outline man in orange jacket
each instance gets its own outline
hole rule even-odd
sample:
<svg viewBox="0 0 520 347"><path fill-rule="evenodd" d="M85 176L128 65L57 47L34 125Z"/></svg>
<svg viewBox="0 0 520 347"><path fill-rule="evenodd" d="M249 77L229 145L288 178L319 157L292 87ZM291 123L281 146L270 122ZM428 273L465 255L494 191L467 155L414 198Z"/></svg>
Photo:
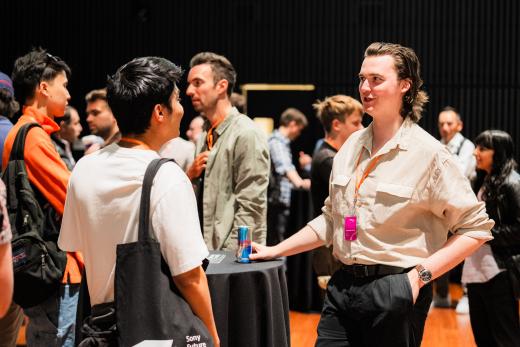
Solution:
<svg viewBox="0 0 520 347"><path fill-rule="evenodd" d="M70 173L57 152L49 135L61 129L53 118L62 116L70 98L67 85L70 74L70 69L65 62L41 49L35 49L15 61L12 78L17 100L23 107L22 116L7 135L2 159L3 167L6 167L16 134L23 124L37 122L43 128L33 128L27 135L24 152L24 157L29 179L32 185L59 215L63 214L67 187ZM76 310L83 263L81 254L67 253L67 264L61 286L57 293L38 305L24 310L29 319L26 336L28 346L74 346Z"/></svg>

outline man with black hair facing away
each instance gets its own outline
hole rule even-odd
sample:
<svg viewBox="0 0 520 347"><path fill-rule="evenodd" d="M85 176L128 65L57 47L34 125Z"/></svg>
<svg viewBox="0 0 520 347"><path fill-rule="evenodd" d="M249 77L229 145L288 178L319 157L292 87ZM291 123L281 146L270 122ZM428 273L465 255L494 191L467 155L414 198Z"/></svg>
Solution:
<svg viewBox="0 0 520 347"><path fill-rule="evenodd" d="M184 112L180 102L177 85L182 72L180 68L166 59L157 57L144 57L135 59L124 65L108 80L107 99L110 107L114 112L122 137L118 143L113 143L79 160L71 177L59 242L60 248L71 251L80 251L84 254L90 301L93 306L93 313L97 311L95 306L113 303L115 295L114 290L117 245L136 241L138 237L139 209L144 175L149 163L159 157L158 151L168 141L179 136L179 126ZM156 240L160 243L162 255L170 270L174 282L194 313L201 319L213 338L216 347L220 345L212 312L211 299L205 273L202 268L202 261L209 253L201 235L192 185L180 167L173 163L165 163L155 177L150 199L150 223ZM93 322L94 329L104 329ZM108 340L115 339L113 334ZM116 324L115 320L109 324Z"/></svg>

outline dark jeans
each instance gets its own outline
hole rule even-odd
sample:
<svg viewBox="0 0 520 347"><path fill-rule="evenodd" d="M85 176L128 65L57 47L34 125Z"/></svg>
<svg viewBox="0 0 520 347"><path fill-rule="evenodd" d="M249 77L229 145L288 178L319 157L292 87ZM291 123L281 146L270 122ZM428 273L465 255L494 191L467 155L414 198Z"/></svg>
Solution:
<svg viewBox="0 0 520 347"><path fill-rule="evenodd" d="M281 204L274 204L270 203L268 206L267 217L267 235L266 242L267 246L273 246L279 243L285 239L285 235L290 214L289 207Z"/></svg>
<svg viewBox="0 0 520 347"><path fill-rule="evenodd" d="M519 308L518 301L514 298L510 281L507 272L505 271L500 273L489 281L484 283L471 283L467 284L467 290L470 314L470 320L476 344L480 347L493 346L507 346L516 347L520 346L520 333Z"/></svg>
<svg viewBox="0 0 520 347"><path fill-rule="evenodd" d="M318 337L316 345L321 347L336 346L420 346L426 318L432 299L432 285L428 284L422 288L415 304L413 302L411 287L406 273L402 274L363 278L355 278L341 270L334 274L329 282L326 296L318 328Z"/></svg>

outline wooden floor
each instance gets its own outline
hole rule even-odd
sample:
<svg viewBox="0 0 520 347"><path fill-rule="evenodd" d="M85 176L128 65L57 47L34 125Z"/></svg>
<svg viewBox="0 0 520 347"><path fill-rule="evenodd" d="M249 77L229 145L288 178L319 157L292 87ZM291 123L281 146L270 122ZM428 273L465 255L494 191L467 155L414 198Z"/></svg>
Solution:
<svg viewBox="0 0 520 347"><path fill-rule="evenodd" d="M469 315L457 315L454 309L437 309L435 308L430 311L426 322L423 340L422 347L475 347L473 336L469 320ZM291 347L310 347L314 345L317 336L316 329L319 319L319 314L308 314L290 311ZM450 285L450 292L451 296L454 300L458 300L462 294L460 286L454 285ZM25 346L25 326L19 334L18 346Z"/></svg>
<svg viewBox="0 0 520 347"><path fill-rule="evenodd" d="M456 314L454 309L443 309L433 308L430 312L427 319L422 343L421 347L472 347L476 346L474 340L469 320L469 315L460 315ZM291 311L290 316L291 342L291 347L310 347L314 345L317 336L316 329L319 319L319 314L308 314ZM458 300L462 294L460 287L453 284L450 289L451 296L454 300Z"/></svg>

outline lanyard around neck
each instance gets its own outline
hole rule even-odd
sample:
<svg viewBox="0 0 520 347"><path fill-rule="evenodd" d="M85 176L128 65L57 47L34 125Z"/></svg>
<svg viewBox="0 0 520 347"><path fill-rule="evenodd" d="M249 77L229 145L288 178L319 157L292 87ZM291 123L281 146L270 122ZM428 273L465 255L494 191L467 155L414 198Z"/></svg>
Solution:
<svg viewBox="0 0 520 347"><path fill-rule="evenodd" d="M132 138L126 137L122 137L120 140L120 141L137 145L142 147L145 149L150 149L150 148L147 144L142 141Z"/></svg>
<svg viewBox="0 0 520 347"><path fill-rule="evenodd" d="M362 175L361 179L358 180L358 174L357 174L362 155L363 155L364 147L361 150L355 167L356 177L355 193L354 200L354 206L357 201L359 194L359 190L361 186L370 173L372 172L380 159L381 159L382 155L380 155L372 159L364 171Z"/></svg>
<svg viewBox="0 0 520 347"><path fill-rule="evenodd" d="M221 120L216 123L208 130L206 138L206 141L208 149L211 150L213 147L216 140L214 136L214 132L216 128L217 127L221 124L223 120Z"/></svg>

